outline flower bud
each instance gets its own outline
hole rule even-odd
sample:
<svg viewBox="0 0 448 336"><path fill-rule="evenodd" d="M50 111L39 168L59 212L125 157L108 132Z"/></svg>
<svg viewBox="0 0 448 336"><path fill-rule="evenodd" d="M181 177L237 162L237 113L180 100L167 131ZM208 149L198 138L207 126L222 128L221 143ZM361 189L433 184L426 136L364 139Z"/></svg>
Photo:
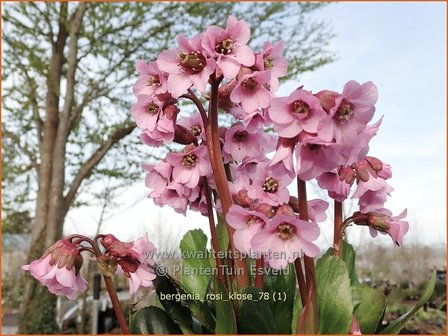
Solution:
<svg viewBox="0 0 448 336"><path fill-rule="evenodd" d="M274 215L274 211L272 206L266 203L262 203L257 206L254 210L258 212L262 213L268 217L268 218L272 218Z"/></svg>
<svg viewBox="0 0 448 336"><path fill-rule="evenodd" d="M354 168L357 176L361 181L366 182L368 181L370 176L369 171L369 166L368 162L364 159L362 159L362 160L354 164Z"/></svg>
<svg viewBox="0 0 448 336"><path fill-rule="evenodd" d="M135 273L139 267L140 263L137 259L133 258L123 258L119 259L118 263L121 267L126 275L129 276L130 273Z"/></svg>
<svg viewBox="0 0 448 336"><path fill-rule="evenodd" d="M366 156L365 159L370 165L374 171L375 170L377 172L381 171L383 166L383 165L382 161L374 157L368 156Z"/></svg>
<svg viewBox="0 0 448 336"><path fill-rule="evenodd" d="M328 113L329 113L331 109L335 106L335 100L340 94L336 92L327 90L323 90L314 95L319 99L322 106L324 110Z"/></svg>
<svg viewBox="0 0 448 336"><path fill-rule="evenodd" d="M278 209L277 208L276 215L281 215L279 214L286 215L295 216L295 215L294 211L292 207L286 204L282 204Z"/></svg>
<svg viewBox="0 0 448 336"><path fill-rule="evenodd" d="M338 171L339 180L344 182L350 185L352 185L355 179L356 175L352 168L348 166L341 166Z"/></svg>
<svg viewBox="0 0 448 336"><path fill-rule="evenodd" d="M381 215L373 213L369 213L367 221L369 225L370 226L378 231L387 232L390 230L390 222L391 220L389 216L385 215Z"/></svg>
<svg viewBox="0 0 448 336"><path fill-rule="evenodd" d="M102 255L96 258L97 264L100 271L103 275L108 277L112 277L115 275L117 267L117 258L111 255L105 254Z"/></svg>
<svg viewBox="0 0 448 336"><path fill-rule="evenodd" d="M246 190L239 190L237 194L233 195L233 199L235 203L243 207L251 207L253 203L253 201L252 199L248 197L247 192Z"/></svg>
<svg viewBox="0 0 448 336"><path fill-rule="evenodd" d="M179 109L175 104L168 104L163 110L165 114L166 117L170 120L176 120L178 114L180 110Z"/></svg>
<svg viewBox="0 0 448 336"><path fill-rule="evenodd" d="M230 99L230 95L233 90L236 86L237 85L237 81L235 79L223 85L218 89L218 107L223 110L227 112L236 105L233 103Z"/></svg>
<svg viewBox="0 0 448 336"><path fill-rule="evenodd" d="M173 141L180 144L185 145L191 144L196 142L197 140L196 138L191 131L184 127L176 124L175 127L175 132L174 139Z"/></svg>

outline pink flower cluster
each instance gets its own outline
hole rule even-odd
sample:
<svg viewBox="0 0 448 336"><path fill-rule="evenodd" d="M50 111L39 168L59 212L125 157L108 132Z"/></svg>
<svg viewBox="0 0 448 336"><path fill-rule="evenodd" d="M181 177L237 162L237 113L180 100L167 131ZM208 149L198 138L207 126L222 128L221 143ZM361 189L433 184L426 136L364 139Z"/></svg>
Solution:
<svg viewBox="0 0 448 336"><path fill-rule="evenodd" d="M88 286L86 280L81 276L80 271L83 260L76 245L67 240L61 239L49 248L47 250L42 257L33 261L28 265L21 266L23 270L29 271L31 275L48 288L50 292L56 295L63 295L72 300L76 298L79 291L86 290Z"/></svg>
<svg viewBox="0 0 448 336"><path fill-rule="evenodd" d="M48 288L51 293L58 295L63 295L72 300L76 298L79 291L85 291L88 287L87 281L81 276L80 271L83 261L83 257L79 251L82 249L94 252L94 250L80 244L87 241L92 245L93 241L87 238L80 238L76 234L76 238L68 237L57 242L49 248L47 250L42 257L22 267L24 270L29 271L31 275ZM130 295L135 294L139 287L150 287L156 276L152 268L154 262L152 258L152 254L155 250L154 246L148 239L147 235L142 236L134 242L123 243L109 233L108 235L99 235L102 244L106 249L105 253L95 259L100 263L106 263L116 269L116 274L124 274L129 279Z"/></svg>
<svg viewBox="0 0 448 336"><path fill-rule="evenodd" d="M285 48L283 40L274 44L266 42L261 51L254 51L248 45L250 38L250 27L243 21L229 15L226 28L212 26L190 39L181 34L177 38L177 47L161 52L155 61L148 62L138 61L136 67L140 75L134 86L137 102L131 109L138 125L142 130L142 142L152 146L173 141L185 145L183 151L169 153L162 162L143 166L147 173L146 184L151 190L150 196L158 206L168 205L184 215L189 208L207 215L205 184L216 189L207 149L205 112L177 117L183 113L176 105L178 99L190 99L196 93L210 104L216 103L226 120L228 127L220 127L219 139L233 199L240 214L256 212L259 219L258 207L271 207L272 212L268 219L256 220L253 227L244 229L244 234L238 231L248 223L240 218L239 225L231 213L229 222L237 231L234 237L242 251L263 249L256 244L256 235L278 232L278 227L284 222L295 228L293 232L300 232L305 224L296 219L297 214L281 214L292 218L279 220L277 212L292 201L288 187L296 178L305 181L317 179L319 186L328 191L329 196L340 203L349 197L351 187L356 181L356 189L350 197L359 199L360 212L367 214L383 209L387 197L393 190L386 181L391 177L391 166L367 155L370 141L376 134L382 121L372 122L378 97L377 87L371 82L361 83L352 80L345 84L341 92L325 90L315 93L300 87L284 98L276 96L280 78L287 74L288 62L282 55ZM211 97L209 86L212 82L219 85L217 97ZM312 234L303 236L308 243L315 239L314 230ZM220 211L219 199L216 199L216 208ZM307 251L298 245L295 250ZM312 220L307 226L316 227Z"/></svg>
<svg viewBox="0 0 448 336"><path fill-rule="evenodd" d="M236 248L242 252L257 258L263 256L268 265L273 268L280 269L286 267L288 263L292 263L296 259L304 254L310 257L316 257L319 252L319 248L311 242L318 238L320 230L316 222L300 220L298 216L290 206L286 204L275 208L265 203L260 203L256 208L245 208L235 204L230 209L226 217L227 223L236 230L234 234L234 241ZM323 213L319 213L321 219L325 219L324 211L329 204L324 204Z"/></svg>
<svg viewBox="0 0 448 336"><path fill-rule="evenodd" d="M197 146L187 145L181 153L172 152L167 155L164 161L154 165L147 164L143 165L144 169L148 172L146 179L146 186L152 189L150 196L158 206L169 205L177 212L185 214L188 205L190 209L199 211L205 215L207 212L207 205L204 192L205 183L208 178L210 183L214 182L211 178L211 167L207 152L207 148L203 145Z"/></svg>

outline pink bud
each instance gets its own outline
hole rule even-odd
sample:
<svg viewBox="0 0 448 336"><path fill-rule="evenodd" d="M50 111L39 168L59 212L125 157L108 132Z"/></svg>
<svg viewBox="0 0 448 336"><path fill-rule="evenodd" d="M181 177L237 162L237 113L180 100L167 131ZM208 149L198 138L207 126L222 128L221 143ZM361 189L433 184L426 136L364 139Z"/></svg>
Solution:
<svg viewBox="0 0 448 336"><path fill-rule="evenodd" d="M340 181L344 181L346 183L350 185L354 182L356 174L355 173L351 167L347 166L341 166L338 171L339 179Z"/></svg>
<svg viewBox="0 0 448 336"><path fill-rule="evenodd" d="M278 209L277 208L276 215L286 215L295 216L295 215L294 211L292 207L286 204L282 204Z"/></svg>
<svg viewBox="0 0 448 336"><path fill-rule="evenodd" d="M184 127L180 125L175 125L175 132L174 139L173 141L180 144L185 145L191 144L197 141L196 137L195 137L191 131Z"/></svg>
<svg viewBox="0 0 448 336"><path fill-rule="evenodd" d="M274 215L273 207L270 205L266 203L261 203L257 207L256 206L254 210L264 214L265 215L269 218L272 218Z"/></svg>
<svg viewBox="0 0 448 336"><path fill-rule="evenodd" d="M335 105L335 99L340 96L340 94L336 92L327 90L323 90L314 95L319 99L322 106L324 110L328 113Z"/></svg>
<svg viewBox="0 0 448 336"><path fill-rule="evenodd" d="M129 276L129 273L135 273L139 267L140 263L137 259L133 258L122 258L118 260L118 263L121 267L126 275Z"/></svg>

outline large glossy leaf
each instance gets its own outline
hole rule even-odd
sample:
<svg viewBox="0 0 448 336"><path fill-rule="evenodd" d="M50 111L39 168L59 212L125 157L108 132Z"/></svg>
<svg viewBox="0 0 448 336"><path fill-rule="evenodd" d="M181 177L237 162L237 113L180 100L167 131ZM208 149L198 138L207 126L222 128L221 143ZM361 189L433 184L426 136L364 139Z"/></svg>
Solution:
<svg viewBox="0 0 448 336"><path fill-rule="evenodd" d="M162 276L158 275L154 282L153 282L160 301L164 308L166 313L178 324L184 334L193 334L193 323L191 313L189 309L183 305L180 299L178 301L177 297L180 298L180 294L171 280L168 276Z"/></svg>
<svg viewBox="0 0 448 336"><path fill-rule="evenodd" d="M187 232L182 239L180 243L180 247L183 253L181 281L181 284L191 293L199 294L201 301L205 298L207 287L211 277L212 265L208 257L209 255L207 248L207 237L202 230L196 229Z"/></svg>
<svg viewBox="0 0 448 336"><path fill-rule="evenodd" d="M243 289L242 293L249 296L250 295L252 299L247 299L243 300L240 307L240 313L238 317L238 332L244 334L277 334L277 330L275 320L268 301L261 299L260 301L260 290L254 287L248 287Z"/></svg>
<svg viewBox="0 0 448 336"><path fill-rule="evenodd" d="M237 330L236 324L236 320L234 311L232 303L229 299L228 293L227 291L219 280L220 279L214 278L216 299L215 301L216 315L216 323L215 334L235 334Z"/></svg>
<svg viewBox="0 0 448 336"><path fill-rule="evenodd" d="M348 243L344 240L342 249L343 253L342 255L342 259L346 264L352 286L359 284L359 281L356 272L355 261L356 257L356 253L352 245ZM328 256L332 255L334 254L334 250L331 246L324 255Z"/></svg>
<svg viewBox="0 0 448 336"><path fill-rule="evenodd" d="M352 293L354 305L355 305L354 314L358 321L362 334L374 334L380 324L381 324L384 311L386 307L386 298L382 291L365 285L357 285L352 288Z"/></svg>
<svg viewBox="0 0 448 336"><path fill-rule="evenodd" d="M291 334L291 324L293 313L294 300L296 295L296 282L295 269L293 264L289 264L288 268L283 270L276 275L272 269L267 269L267 274L264 275L264 291L269 293L269 302L276 325L278 334Z"/></svg>
<svg viewBox="0 0 448 336"><path fill-rule="evenodd" d="M316 267L316 282L318 298L318 310L319 322L318 329L320 334L346 334L349 329L352 317L353 307L350 281L347 268L345 263L340 257L329 255L325 255L318 260Z"/></svg>
<svg viewBox="0 0 448 336"><path fill-rule="evenodd" d="M434 290L435 285L436 281L436 270L434 270L430 279L427 285L423 294L410 311L409 311L392 322L386 327L381 331L381 334L398 334L404 326L406 322L408 322L417 312L430 298Z"/></svg>
<svg viewBox="0 0 448 336"><path fill-rule="evenodd" d="M145 307L141 309L131 316L130 321L130 330L131 334L182 334L182 332L178 325L172 320L166 312L159 308L154 306L149 307Z"/></svg>

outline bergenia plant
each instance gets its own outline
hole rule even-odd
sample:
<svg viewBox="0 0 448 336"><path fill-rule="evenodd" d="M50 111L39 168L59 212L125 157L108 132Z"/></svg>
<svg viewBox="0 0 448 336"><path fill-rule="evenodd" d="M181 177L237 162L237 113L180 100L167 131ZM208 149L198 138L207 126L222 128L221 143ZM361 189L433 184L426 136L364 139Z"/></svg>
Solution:
<svg viewBox="0 0 448 336"><path fill-rule="evenodd" d="M161 162L143 164L149 195L158 206L168 206L185 215L189 209L208 217L211 244L207 247L207 236L200 230L189 231L180 242L183 257L180 279L154 263L155 247L145 236L131 243L121 242L111 234L99 235L92 239L78 235L72 235L57 242L39 259L23 267L54 294L74 299L79 291L87 290L87 281L81 276L82 250L93 253L106 282L123 333L215 333L219 334L250 333L349 334L398 333L403 325L428 298L434 288L434 275L421 299L410 313L386 326L382 325L387 299L385 293L361 283L356 276L354 248L346 242L344 232L352 225L365 226L374 238L379 233L390 237L392 246L400 247L409 228L405 210L397 216L386 208L386 202L393 189L389 184L392 166L378 158L368 155L370 141L377 133L383 117L375 118L375 107L378 97L377 88L373 82L359 83L350 79L340 92L325 90L313 92L301 86L286 96L276 96L280 78L287 74L287 60L281 55L287 46L283 41L266 42L261 51L252 50L248 45L251 33L247 23L230 15L225 27L210 26L197 36L178 35L175 48L161 52L155 60L136 62L138 78L132 88L137 100L130 110L140 130L142 143L153 147L173 143L183 145L182 149L169 152ZM130 293L135 294L140 287L154 286L163 307L134 307L128 320L123 314L111 281L116 274L124 274L129 280ZM307 184L314 180L321 189L326 190L334 211L333 244L325 253L316 243L327 217L326 212L330 205L326 200L307 198ZM359 207L351 216L343 217L343 202L357 198ZM181 100L189 101L196 111L181 108Z"/></svg>

